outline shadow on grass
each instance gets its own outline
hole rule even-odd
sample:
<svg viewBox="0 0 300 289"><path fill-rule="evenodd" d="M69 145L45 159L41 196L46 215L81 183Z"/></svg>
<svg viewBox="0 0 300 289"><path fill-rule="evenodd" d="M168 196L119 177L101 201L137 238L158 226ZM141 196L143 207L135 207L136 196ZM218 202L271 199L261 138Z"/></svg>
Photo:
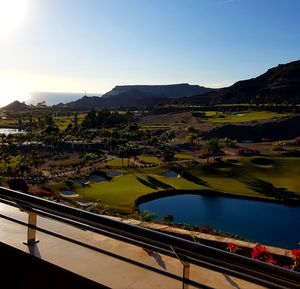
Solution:
<svg viewBox="0 0 300 289"><path fill-rule="evenodd" d="M165 183L151 176L147 176L147 180L152 184L158 188L161 188L166 190L173 189L175 188L170 185Z"/></svg>
<svg viewBox="0 0 300 289"><path fill-rule="evenodd" d="M174 169L179 175L185 179L194 183L200 185L208 187L208 183L200 178L196 176L193 175L187 171L181 166L175 166Z"/></svg>
<svg viewBox="0 0 300 289"><path fill-rule="evenodd" d="M165 183L151 176L147 176L147 180L144 179L137 176L136 175L136 179L141 183L144 185L153 189L159 189L168 190L175 189L170 185Z"/></svg>
<svg viewBox="0 0 300 289"><path fill-rule="evenodd" d="M262 194L266 196L275 198L279 200L286 201L300 200L300 197L295 193L285 188L280 188L276 187L271 183L255 177L252 177L244 175L236 175L234 178L243 183L247 185L248 188Z"/></svg>
<svg viewBox="0 0 300 289"><path fill-rule="evenodd" d="M105 178L107 181L111 181L112 179L113 178L109 176L104 172L99 170L95 170L89 175L94 175Z"/></svg>
<svg viewBox="0 0 300 289"><path fill-rule="evenodd" d="M202 166L202 169L203 173L213 175L223 175L228 173L228 171L230 171L236 167L238 166L232 162L228 162L220 161L219 162L207 163Z"/></svg>
<svg viewBox="0 0 300 289"><path fill-rule="evenodd" d="M153 189L157 189L158 188L149 182L148 181L136 176L136 179L142 184Z"/></svg>

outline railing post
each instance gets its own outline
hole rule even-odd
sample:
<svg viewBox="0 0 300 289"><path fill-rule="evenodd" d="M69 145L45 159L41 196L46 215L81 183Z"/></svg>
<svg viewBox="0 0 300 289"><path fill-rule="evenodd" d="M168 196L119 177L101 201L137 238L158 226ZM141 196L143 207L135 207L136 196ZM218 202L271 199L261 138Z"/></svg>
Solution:
<svg viewBox="0 0 300 289"><path fill-rule="evenodd" d="M27 236L27 240L23 242L25 244L29 246L33 245L39 242L39 240L36 240L36 230L30 226L36 226L37 222L37 214L29 211L27 211L28 215L28 223Z"/></svg>
<svg viewBox="0 0 300 289"><path fill-rule="evenodd" d="M186 283L186 280L189 280L190 270L190 263L186 262L187 261L182 261L183 267L183 284L182 289L187 289L189 288L189 284Z"/></svg>

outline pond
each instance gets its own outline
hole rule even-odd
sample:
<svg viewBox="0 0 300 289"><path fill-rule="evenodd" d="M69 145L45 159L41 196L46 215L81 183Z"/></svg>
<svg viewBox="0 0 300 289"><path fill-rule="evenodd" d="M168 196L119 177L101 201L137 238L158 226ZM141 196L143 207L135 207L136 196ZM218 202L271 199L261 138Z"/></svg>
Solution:
<svg viewBox="0 0 300 289"><path fill-rule="evenodd" d="M24 133L24 131L22 130L10 128L0 128L0 134L4 134L6 135L20 133Z"/></svg>
<svg viewBox="0 0 300 289"><path fill-rule="evenodd" d="M109 177L116 177L124 175L120 172L116 171L109 171L111 172L107 172L106 175Z"/></svg>
<svg viewBox="0 0 300 289"><path fill-rule="evenodd" d="M85 179L81 178L75 178L77 179L73 179L73 181L83 186L84 185L85 185L87 181Z"/></svg>
<svg viewBox="0 0 300 289"><path fill-rule="evenodd" d="M139 206L140 211L148 211L161 217L167 214L172 214L174 218L174 223L182 223L202 226L209 225L218 230L238 235L249 240L263 244L292 249L295 248L300 248L299 244L300 240L300 207L267 202L233 198L223 197L187 194L165 197L144 203Z"/></svg>
<svg viewBox="0 0 300 289"><path fill-rule="evenodd" d="M176 173L177 172L172 171L167 171L163 173L164 176L168 178L176 178L180 176Z"/></svg>
<svg viewBox="0 0 300 289"><path fill-rule="evenodd" d="M70 191L63 191L59 194L61 194L61 196L66 197L78 197L78 194L76 192Z"/></svg>
<svg viewBox="0 0 300 289"><path fill-rule="evenodd" d="M89 177L89 181L94 182L92 183L97 183L106 181L107 180L103 177L96 175L92 175Z"/></svg>

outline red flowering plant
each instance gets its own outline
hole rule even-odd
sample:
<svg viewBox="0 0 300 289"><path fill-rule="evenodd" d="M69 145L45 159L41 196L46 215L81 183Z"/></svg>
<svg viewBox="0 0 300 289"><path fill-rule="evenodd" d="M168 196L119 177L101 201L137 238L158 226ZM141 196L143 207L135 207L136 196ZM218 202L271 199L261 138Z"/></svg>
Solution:
<svg viewBox="0 0 300 289"><path fill-rule="evenodd" d="M49 191L42 189L41 189L37 191L36 190L35 195L38 197L49 197L53 196L53 193Z"/></svg>
<svg viewBox="0 0 300 289"><path fill-rule="evenodd" d="M258 260L272 264L276 264L277 263L273 258L271 254L269 252L267 248L262 246L258 244L252 248L252 252L251 257L254 259Z"/></svg>
<svg viewBox="0 0 300 289"><path fill-rule="evenodd" d="M240 250L242 249L236 244L232 242L228 242L226 249L230 252L232 253L236 253L239 249Z"/></svg>
<svg viewBox="0 0 300 289"><path fill-rule="evenodd" d="M300 249L293 249L292 251L291 249L291 254L293 258L294 262L293 266L292 267L293 270L298 271L300 270Z"/></svg>

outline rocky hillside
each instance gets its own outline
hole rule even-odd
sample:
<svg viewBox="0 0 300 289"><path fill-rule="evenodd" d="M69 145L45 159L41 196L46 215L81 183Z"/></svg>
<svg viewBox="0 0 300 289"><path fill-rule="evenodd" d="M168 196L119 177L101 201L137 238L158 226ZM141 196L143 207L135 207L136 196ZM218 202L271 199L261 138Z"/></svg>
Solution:
<svg viewBox="0 0 300 289"><path fill-rule="evenodd" d="M281 64L276 67L270 69L265 73L255 78L250 79L237 82L229 87L220 89L204 94L184 99L181 101L208 105L219 104L258 103L282 103L291 104L300 103L300 60L285 64Z"/></svg>
<svg viewBox="0 0 300 289"><path fill-rule="evenodd" d="M10 112L16 112L30 110L31 108L31 107L22 102L16 101L13 102L8 105L1 108L0 110Z"/></svg>

